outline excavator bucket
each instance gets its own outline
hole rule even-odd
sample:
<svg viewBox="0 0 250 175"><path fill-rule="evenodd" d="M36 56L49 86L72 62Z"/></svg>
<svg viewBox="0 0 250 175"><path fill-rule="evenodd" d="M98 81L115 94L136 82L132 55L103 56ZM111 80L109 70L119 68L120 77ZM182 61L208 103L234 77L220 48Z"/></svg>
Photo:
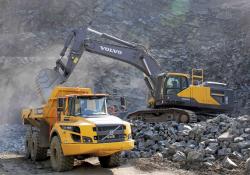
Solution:
<svg viewBox="0 0 250 175"><path fill-rule="evenodd" d="M42 98L44 102L46 102L50 94L52 89L57 85L62 83L66 80L64 78L60 73L60 72L54 69L50 69L46 68L47 69L42 69L38 74L36 78L36 84L38 93Z"/></svg>

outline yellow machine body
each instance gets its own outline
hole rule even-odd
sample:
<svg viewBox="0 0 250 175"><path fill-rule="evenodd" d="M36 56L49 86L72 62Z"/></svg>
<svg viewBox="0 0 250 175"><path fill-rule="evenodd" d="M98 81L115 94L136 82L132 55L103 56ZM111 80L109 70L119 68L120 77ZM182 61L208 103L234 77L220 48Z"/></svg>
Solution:
<svg viewBox="0 0 250 175"><path fill-rule="evenodd" d="M187 81L191 82L187 88L183 88L181 91L176 94L178 98L179 97L189 99L191 99L195 101L199 104L206 105L215 105L219 106L220 104L212 97L211 93L211 89L212 88L203 86L204 76L203 69L192 69L192 75L180 73L168 73L167 75L170 77L182 77L186 79L187 79ZM218 96L223 95L221 94L214 94ZM195 84L196 81L198 81L198 84Z"/></svg>
<svg viewBox="0 0 250 175"><path fill-rule="evenodd" d="M90 122L84 119L80 118L77 118L75 123L70 124L69 122L61 123L56 123L51 132L52 135L55 131L56 132L60 135L61 140L61 144L64 155L79 155L86 154L96 156L104 156L113 154L120 151L129 150L133 148L134 146L134 141L129 138L131 134L131 131L129 123L124 123L125 126L126 124L126 129L124 132L125 136L126 134L125 140L121 142L99 143L93 138L97 135L95 131L93 131L93 127L95 127L95 123L94 122ZM89 143L83 144L83 143L82 139L80 142L76 142L72 139L71 134L78 135L81 137L90 137L93 141L93 143ZM76 126L76 123L80 128L81 133L76 133L69 131L62 130L59 125Z"/></svg>
<svg viewBox="0 0 250 175"><path fill-rule="evenodd" d="M183 90L176 95L179 97L188 98L192 99L201 104L216 105L220 105L211 95L210 87L198 86L194 86L192 85L187 88Z"/></svg>

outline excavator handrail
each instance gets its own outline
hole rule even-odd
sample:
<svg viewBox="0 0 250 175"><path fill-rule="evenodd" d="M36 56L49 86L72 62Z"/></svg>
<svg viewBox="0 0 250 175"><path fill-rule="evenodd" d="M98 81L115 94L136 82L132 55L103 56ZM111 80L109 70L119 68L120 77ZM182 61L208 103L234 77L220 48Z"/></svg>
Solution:
<svg viewBox="0 0 250 175"><path fill-rule="evenodd" d="M110 35L105 33L102 33L93 29L89 28L87 28L87 32L88 31L95 34L100 36L100 37L108 39L121 44L131 47L135 48L137 45L137 44L126 41Z"/></svg>

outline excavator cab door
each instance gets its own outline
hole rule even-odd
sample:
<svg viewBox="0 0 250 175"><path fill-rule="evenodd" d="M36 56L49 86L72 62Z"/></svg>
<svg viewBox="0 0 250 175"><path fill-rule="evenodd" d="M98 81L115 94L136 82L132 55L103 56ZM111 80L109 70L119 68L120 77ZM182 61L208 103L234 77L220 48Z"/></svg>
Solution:
<svg viewBox="0 0 250 175"><path fill-rule="evenodd" d="M170 96L174 95L172 96L177 96L178 93L183 90L186 89L189 85L187 77L183 76L174 75L170 75L168 76L167 76L164 83L164 87L163 91L164 95Z"/></svg>

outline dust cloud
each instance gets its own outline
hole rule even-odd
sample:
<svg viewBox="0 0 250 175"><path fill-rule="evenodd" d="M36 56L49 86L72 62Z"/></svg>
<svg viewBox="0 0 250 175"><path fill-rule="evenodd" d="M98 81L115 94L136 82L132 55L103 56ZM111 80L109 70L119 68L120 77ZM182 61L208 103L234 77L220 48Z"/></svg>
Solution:
<svg viewBox="0 0 250 175"><path fill-rule="evenodd" d="M18 123L21 121L20 117L21 109L27 107L33 107L41 105L41 101L36 91L35 78L39 70L44 67L50 66L50 62L55 58L52 56L46 56L44 57L37 56L33 57L0 57L0 83L1 81L0 88L1 99L0 104L1 117L0 121L4 123Z"/></svg>
<svg viewBox="0 0 250 175"><path fill-rule="evenodd" d="M35 82L35 78L40 70L46 68L53 68L58 57L62 45L54 45L42 53L38 54L33 57L0 57L0 92L1 96L0 107L1 115L0 121L4 123L19 123L21 120L20 115L22 108L28 108L37 107L42 105L41 97L37 93Z"/></svg>

